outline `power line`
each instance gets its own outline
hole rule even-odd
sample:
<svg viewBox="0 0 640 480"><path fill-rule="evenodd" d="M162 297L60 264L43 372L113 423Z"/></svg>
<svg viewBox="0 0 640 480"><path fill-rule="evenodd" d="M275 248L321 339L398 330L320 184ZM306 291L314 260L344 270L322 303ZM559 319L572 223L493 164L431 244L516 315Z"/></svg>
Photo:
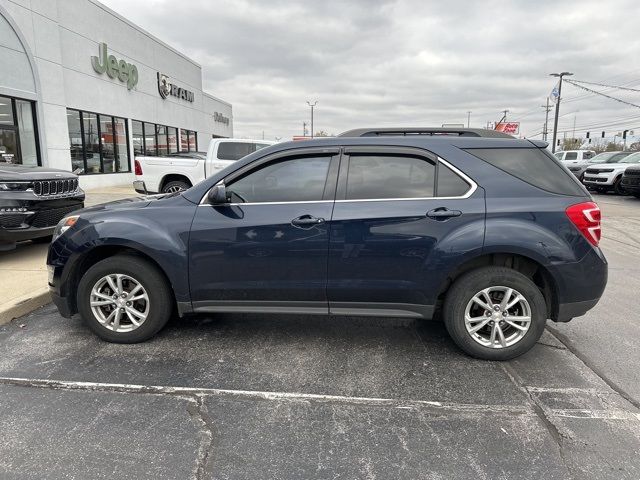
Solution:
<svg viewBox="0 0 640 480"><path fill-rule="evenodd" d="M570 80L572 81L568 83L578 83L598 86L605 87L611 89L616 89L636 92L640 92L640 89L636 89L623 86L608 85L600 83L583 81L579 80Z"/></svg>
<svg viewBox="0 0 640 480"><path fill-rule="evenodd" d="M580 88L587 91L619 102L624 104L638 108L640 108L640 105L637 105L605 94L591 89L582 85L580 85L572 81L567 79L566 82L578 88Z"/></svg>

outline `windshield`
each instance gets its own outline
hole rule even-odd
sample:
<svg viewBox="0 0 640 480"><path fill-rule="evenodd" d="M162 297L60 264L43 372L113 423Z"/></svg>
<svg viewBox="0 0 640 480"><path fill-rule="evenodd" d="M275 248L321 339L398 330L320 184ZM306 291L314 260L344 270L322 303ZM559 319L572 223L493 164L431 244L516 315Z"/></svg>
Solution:
<svg viewBox="0 0 640 480"><path fill-rule="evenodd" d="M640 163L640 152L632 154L631 154L619 160L619 163Z"/></svg>
<svg viewBox="0 0 640 480"><path fill-rule="evenodd" d="M630 152L606 152L597 155L590 159L588 163L617 163L622 159L630 154Z"/></svg>

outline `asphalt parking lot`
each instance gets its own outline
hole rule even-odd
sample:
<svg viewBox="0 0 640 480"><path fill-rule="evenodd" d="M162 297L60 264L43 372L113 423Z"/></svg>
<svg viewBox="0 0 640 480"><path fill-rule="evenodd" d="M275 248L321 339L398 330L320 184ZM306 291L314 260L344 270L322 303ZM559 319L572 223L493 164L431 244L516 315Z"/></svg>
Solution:
<svg viewBox="0 0 640 480"><path fill-rule="evenodd" d="M465 357L452 343L439 322L385 319L242 315L223 315L172 322L156 339L139 345L117 345L100 342L75 319L62 319L51 305L0 328L0 479L65 478L326 479L486 479L640 479L640 351L637 347L640 327L638 288L640 281L640 199L598 195L605 218L603 248L610 262L609 286L600 304L586 316L567 324L550 324L538 345L522 358L498 364Z"/></svg>

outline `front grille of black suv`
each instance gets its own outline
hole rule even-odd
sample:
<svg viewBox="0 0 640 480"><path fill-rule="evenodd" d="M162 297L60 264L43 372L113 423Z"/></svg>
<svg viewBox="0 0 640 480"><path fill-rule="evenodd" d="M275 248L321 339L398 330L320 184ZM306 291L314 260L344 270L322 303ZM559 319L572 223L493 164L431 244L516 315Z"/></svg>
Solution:
<svg viewBox="0 0 640 480"><path fill-rule="evenodd" d="M16 228L20 227L23 223L26 215L18 213L14 214L12 213L8 214L4 214L0 215L0 227L5 228Z"/></svg>
<svg viewBox="0 0 640 480"><path fill-rule="evenodd" d="M36 196L52 196L68 194L75 192L78 188L79 184L78 179L62 179L60 180L38 180L33 182L33 190Z"/></svg>
<svg viewBox="0 0 640 480"><path fill-rule="evenodd" d="M624 175L628 177L640 177L640 169L627 169Z"/></svg>
<svg viewBox="0 0 640 480"><path fill-rule="evenodd" d="M42 228L55 226L65 215L77 209L82 208L82 204L53 209L46 209L37 211L34 216L31 222L31 225L36 228Z"/></svg>

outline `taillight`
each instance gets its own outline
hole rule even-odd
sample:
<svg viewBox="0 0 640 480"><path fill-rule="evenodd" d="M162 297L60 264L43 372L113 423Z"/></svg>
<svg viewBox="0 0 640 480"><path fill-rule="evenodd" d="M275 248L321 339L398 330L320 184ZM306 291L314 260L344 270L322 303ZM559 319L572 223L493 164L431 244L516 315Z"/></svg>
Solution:
<svg viewBox="0 0 640 480"><path fill-rule="evenodd" d="M134 172L136 176L140 176L143 175L142 167L141 166L138 160L136 159L134 162Z"/></svg>
<svg viewBox="0 0 640 480"><path fill-rule="evenodd" d="M576 204L571 206L566 209L566 214L572 222L589 242L594 246L598 246L601 236L601 212L597 204L593 202L583 202L585 203Z"/></svg>

